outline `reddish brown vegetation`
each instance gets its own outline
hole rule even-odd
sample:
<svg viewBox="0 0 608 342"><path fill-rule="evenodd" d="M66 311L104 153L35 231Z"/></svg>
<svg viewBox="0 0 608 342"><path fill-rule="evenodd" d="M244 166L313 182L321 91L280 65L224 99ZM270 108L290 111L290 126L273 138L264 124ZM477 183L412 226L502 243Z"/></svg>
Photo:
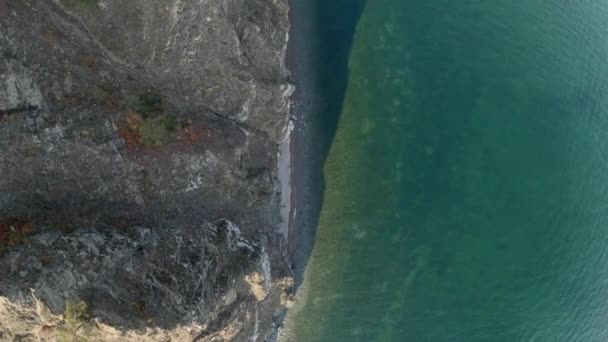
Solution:
<svg viewBox="0 0 608 342"><path fill-rule="evenodd" d="M8 249L6 248L15 247L24 244L26 241L28 236L32 235L34 232L34 225L30 222L25 221L21 220L12 219L4 222L0 224L0 254L4 253Z"/></svg>
<svg viewBox="0 0 608 342"><path fill-rule="evenodd" d="M82 58L82 64L90 68L93 68L97 63L97 58L93 55L88 55Z"/></svg>
<svg viewBox="0 0 608 342"><path fill-rule="evenodd" d="M50 43L54 45L55 44L60 40L61 36L61 34L57 29L51 28L44 32L44 36L46 40Z"/></svg>
<svg viewBox="0 0 608 342"><path fill-rule="evenodd" d="M8 232L8 227L6 225L2 224L0 224L0 241L3 241Z"/></svg>
<svg viewBox="0 0 608 342"><path fill-rule="evenodd" d="M190 144L195 144L199 142L206 137L210 137L210 130L205 127L201 125L190 125L182 130L179 134L177 138L179 141Z"/></svg>
<svg viewBox="0 0 608 342"><path fill-rule="evenodd" d="M165 116L155 117L145 117L134 109L127 109L124 117L118 120L116 126L118 136L124 141L128 151L144 151L147 153L159 152L167 149L171 150L182 147L198 145L208 142L213 139L213 131L203 124L192 123L189 119L187 122L180 122L174 119L171 122L170 117Z"/></svg>
<svg viewBox="0 0 608 342"><path fill-rule="evenodd" d="M143 117L136 112L132 110L128 110L126 117L118 122L117 128L119 136L124 140L126 145L129 150L132 150L143 144L143 140L140 132L140 128L143 122Z"/></svg>

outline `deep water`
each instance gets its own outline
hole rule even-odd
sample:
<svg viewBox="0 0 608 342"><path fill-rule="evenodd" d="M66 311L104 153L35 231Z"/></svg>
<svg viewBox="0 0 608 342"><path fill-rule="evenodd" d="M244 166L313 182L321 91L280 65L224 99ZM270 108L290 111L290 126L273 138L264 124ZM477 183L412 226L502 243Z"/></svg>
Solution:
<svg viewBox="0 0 608 342"><path fill-rule="evenodd" d="M288 336L295 341L428 341L432 342L553 341L608 341L608 89L608 4L600 0L531 0L525 1L429 0L425 1L369 0L361 14L348 56L348 71L344 91L324 89L324 96L343 97L336 129L328 125L324 135L333 139L323 166L324 187L314 245L305 271L300 303L293 309L288 322ZM328 114L321 109L311 115L322 117ZM335 37L337 47L347 37ZM325 54L333 44L325 42Z"/></svg>

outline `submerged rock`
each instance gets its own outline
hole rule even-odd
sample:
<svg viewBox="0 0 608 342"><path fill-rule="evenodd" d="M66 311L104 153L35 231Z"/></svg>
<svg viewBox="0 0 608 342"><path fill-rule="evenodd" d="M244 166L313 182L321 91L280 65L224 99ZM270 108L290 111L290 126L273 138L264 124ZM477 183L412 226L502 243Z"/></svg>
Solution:
<svg viewBox="0 0 608 342"><path fill-rule="evenodd" d="M175 0L171 1L67 0L10 0L0 3L0 181L0 339L53 340L59 337L114 341L229 340L262 341L275 335L285 307L289 305L292 283L285 255L285 238L279 231L279 202L276 164L278 146L287 129L290 86L284 62L288 30L288 0Z"/></svg>

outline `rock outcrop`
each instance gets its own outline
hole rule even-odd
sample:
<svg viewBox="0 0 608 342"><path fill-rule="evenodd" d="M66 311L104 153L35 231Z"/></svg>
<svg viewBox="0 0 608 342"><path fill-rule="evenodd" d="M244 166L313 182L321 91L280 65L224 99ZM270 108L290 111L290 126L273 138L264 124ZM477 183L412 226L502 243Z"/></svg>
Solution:
<svg viewBox="0 0 608 342"><path fill-rule="evenodd" d="M0 340L20 340L163 341L261 341L273 339L292 290L291 272L285 259L285 234L279 230L278 144L286 137L291 87L284 64L289 25L287 0L5 0L0 2L0 219Z"/></svg>

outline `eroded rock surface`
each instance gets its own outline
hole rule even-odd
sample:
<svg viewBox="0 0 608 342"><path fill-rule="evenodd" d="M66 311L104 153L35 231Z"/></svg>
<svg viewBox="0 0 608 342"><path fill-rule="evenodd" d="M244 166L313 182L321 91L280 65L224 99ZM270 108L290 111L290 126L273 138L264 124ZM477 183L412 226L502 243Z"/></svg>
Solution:
<svg viewBox="0 0 608 342"><path fill-rule="evenodd" d="M290 297L291 279L285 256L285 238L279 230L279 203L277 175L277 145L285 136L288 118L288 97L292 90L284 65L288 28L288 0L56 0L0 0L0 233L0 340L55 340L66 324L66 301L86 302L88 334L78 330L79 338L110 341L223 340L262 341L273 337Z"/></svg>

